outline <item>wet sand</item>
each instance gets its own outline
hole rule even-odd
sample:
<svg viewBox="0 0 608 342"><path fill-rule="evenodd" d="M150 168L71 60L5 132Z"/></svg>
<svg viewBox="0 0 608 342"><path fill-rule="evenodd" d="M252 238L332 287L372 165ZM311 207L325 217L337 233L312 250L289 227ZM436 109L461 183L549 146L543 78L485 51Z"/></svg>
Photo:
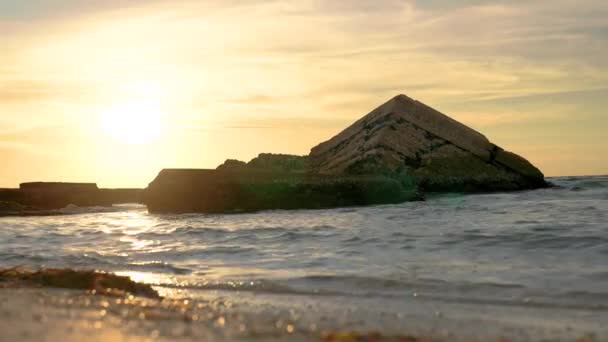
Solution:
<svg viewBox="0 0 608 342"><path fill-rule="evenodd" d="M120 298L92 295L86 292L54 289L2 289L0 293L0 336L3 341L142 341L222 341L231 340L274 341L278 340L301 341L317 340L322 341L436 341L431 338L418 338L411 336L382 336L377 333L359 333L342 331L321 331L311 326L304 328L290 318L293 313L287 312L277 312L273 315L267 315L263 312L238 312L233 305L223 300L204 301L174 300L158 300L131 296Z"/></svg>
<svg viewBox="0 0 608 342"><path fill-rule="evenodd" d="M466 307L458 306L451 308L443 307L441 312L432 312L433 304L413 304L412 312L395 314L390 307L380 308L362 300L358 302L343 298L316 298L292 296L268 296L249 293L229 293L210 291L194 299L157 299L129 296L109 296L93 294L89 291L39 288L19 289L0 289L0 340L5 341L190 341L225 341L229 340L248 341L500 341L605 341L605 332L599 335L585 333L584 329L596 329L591 325L585 325L585 317L579 312L571 327L554 317L545 317L545 321L519 317L515 309L500 312L488 307L488 312L467 312ZM174 297L189 296L186 292L178 291L173 293ZM505 321L501 315L508 315L512 318Z"/></svg>

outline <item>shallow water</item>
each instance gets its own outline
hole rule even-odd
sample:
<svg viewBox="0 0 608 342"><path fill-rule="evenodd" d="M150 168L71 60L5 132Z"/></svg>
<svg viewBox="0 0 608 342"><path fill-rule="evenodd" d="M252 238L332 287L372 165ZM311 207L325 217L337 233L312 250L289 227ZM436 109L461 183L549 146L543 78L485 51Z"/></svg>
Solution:
<svg viewBox="0 0 608 342"><path fill-rule="evenodd" d="M151 215L144 207L135 205L117 206L109 210L98 208L68 209L78 214L66 216L19 218L0 218L0 267L21 265L34 266L92 268L128 274L137 280L158 285L160 292L170 296L203 296L210 290L245 292L262 296L284 295L340 297L399 309L412 304L406 298L427 299L436 303L527 308L550 311L586 310L605 314L608 309L608 177L565 177L549 179L558 187L534 191L473 195L430 195L426 201L382 206L326 210L276 211L234 215Z"/></svg>

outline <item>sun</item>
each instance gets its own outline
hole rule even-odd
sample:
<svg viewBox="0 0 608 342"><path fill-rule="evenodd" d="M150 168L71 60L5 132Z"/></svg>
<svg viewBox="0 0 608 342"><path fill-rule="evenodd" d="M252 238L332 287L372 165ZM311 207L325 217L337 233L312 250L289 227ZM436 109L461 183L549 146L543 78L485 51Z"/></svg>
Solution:
<svg viewBox="0 0 608 342"><path fill-rule="evenodd" d="M101 113L100 118L100 125L103 132L112 138L123 143L130 144L145 144L151 142L160 136L162 127L162 118L163 114L160 105L152 100L135 100L118 104Z"/></svg>

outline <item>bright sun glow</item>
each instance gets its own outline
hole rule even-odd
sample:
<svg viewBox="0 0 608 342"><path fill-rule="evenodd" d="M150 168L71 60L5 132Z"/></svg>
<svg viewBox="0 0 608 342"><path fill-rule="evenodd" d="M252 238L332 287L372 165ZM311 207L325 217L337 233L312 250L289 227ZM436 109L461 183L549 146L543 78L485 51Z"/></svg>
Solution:
<svg viewBox="0 0 608 342"><path fill-rule="evenodd" d="M159 137L161 133L162 110L159 104L152 100L137 100L119 104L102 113L100 118L102 130L111 137L121 142L129 144L143 144L148 143Z"/></svg>

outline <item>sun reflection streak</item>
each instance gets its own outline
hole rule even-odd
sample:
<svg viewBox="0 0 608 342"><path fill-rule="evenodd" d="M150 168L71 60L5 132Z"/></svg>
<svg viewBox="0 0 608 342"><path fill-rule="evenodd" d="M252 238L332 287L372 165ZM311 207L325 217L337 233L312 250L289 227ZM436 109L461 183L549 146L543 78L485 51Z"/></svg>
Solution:
<svg viewBox="0 0 608 342"><path fill-rule="evenodd" d="M167 284L171 284L175 283L175 279L172 277L167 275L156 273L145 272L133 271L120 271L115 273L120 276L125 276L130 278L134 281L139 283L143 283L153 285Z"/></svg>
<svg viewBox="0 0 608 342"><path fill-rule="evenodd" d="M142 240L129 236L125 237L123 237L118 240L121 242L130 243L132 251L133 250L144 250L145 248L156 244L156 241L152 240Z"/></svg>

